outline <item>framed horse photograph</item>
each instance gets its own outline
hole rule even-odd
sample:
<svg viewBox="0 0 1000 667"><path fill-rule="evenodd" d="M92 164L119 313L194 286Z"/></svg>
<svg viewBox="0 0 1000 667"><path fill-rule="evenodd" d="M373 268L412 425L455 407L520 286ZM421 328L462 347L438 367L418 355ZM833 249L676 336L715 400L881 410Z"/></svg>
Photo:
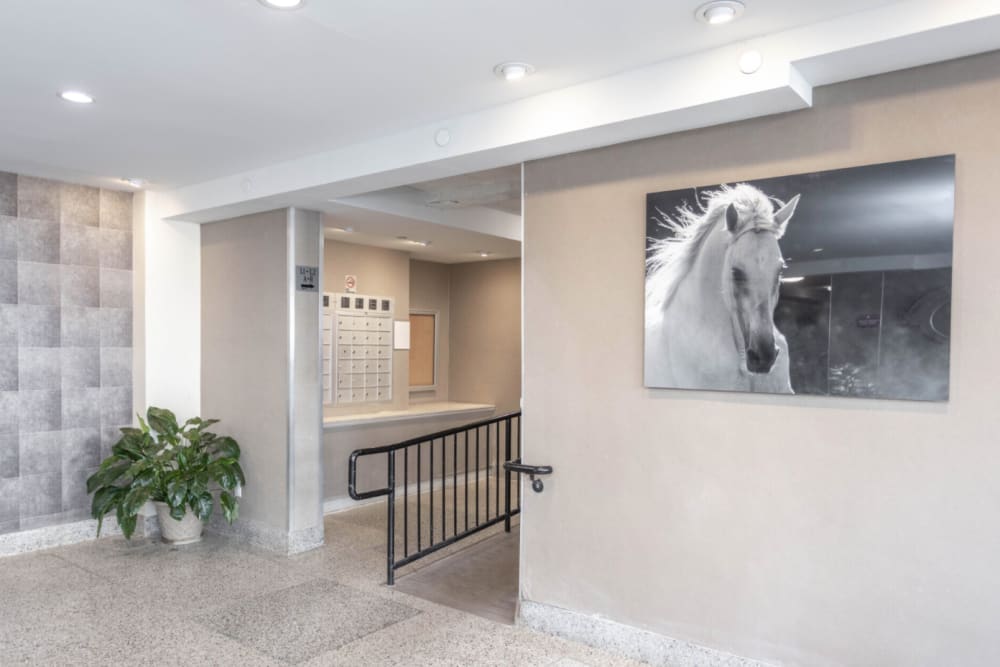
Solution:
<svg viewBox="0 0 1000 667"><path fill-rule="evenodd" d="M646 218L644 383L646 387L942 401L948 399L952 248L954 219L955 157L951 155L651 193L647 195Z"/></svg>

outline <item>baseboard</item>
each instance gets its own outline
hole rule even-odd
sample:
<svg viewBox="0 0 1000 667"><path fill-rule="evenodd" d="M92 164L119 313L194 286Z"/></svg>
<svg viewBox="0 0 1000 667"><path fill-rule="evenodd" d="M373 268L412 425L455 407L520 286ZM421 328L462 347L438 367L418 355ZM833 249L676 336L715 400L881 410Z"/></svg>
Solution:
<svg viewBox="0 0 1000 667"><path fill-rule="evenodd" d="M324 542L323 525L289 533L249 520L238 520L232 527L222 519L219 513L213 513L213 517L206 527L207 531L233 538L260 548L289 555L303 552L322 546ZM93 519L79 521L0 535L0 557L10 556L89 541L97 539L97 521ZM139 514L133 537L153 539L160 536L158 517L154 514ZM103 521L100 538L121 536L122 532L113 515Z"/></svg>
<svg viewBox="0 0 1000 667"><path fill-rule="evenodd" d="M93 519L85 520L10 533L0 535L0 557L10 556L93 540L97 539L97 521ZM122 535L121 531L114 517L109 517L102 523L101 538Z"/></svg>
<svg viewBox="0 0 1000 667"><path fill-rule="evenodd" d="M519 605L517 623L537 631L582 643L611 653L657 666L684 667L773 667L773 664L739 656L685 641L676 639L600 617L588 615L533 601L522 600Z"/></svg>
<svg viewBox="0 0 1000 667"><path fill-rule="evenodd" d="M357 501L353 500L350 496L340 496L327 499L323 502L323 514L328 515L380 502L384 502L385 498L384 496Z"/></svg>
<svg viewBox="0 0 1000 667"><path fill-rule="evenodd" d="M258 548L286 555L292 555L320 547L324 545L324 530L322 525L311 528L290 532L272 527L250 519L239 519L230 526L219 514L214 514L206 529L212 532Z"/></svg>

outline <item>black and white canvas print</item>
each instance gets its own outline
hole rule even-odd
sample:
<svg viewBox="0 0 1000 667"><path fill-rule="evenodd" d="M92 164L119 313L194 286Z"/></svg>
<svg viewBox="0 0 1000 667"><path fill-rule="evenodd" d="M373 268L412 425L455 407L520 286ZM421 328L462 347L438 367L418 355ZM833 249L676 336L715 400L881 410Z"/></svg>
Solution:
<svg viewBox="0 0 1000 667"><path fill-rule="evenodd" d="M647 387L886 398L939 401L948 399L952 247L954 215L954 155L647 194L645 306L645 383Z"/></svg>

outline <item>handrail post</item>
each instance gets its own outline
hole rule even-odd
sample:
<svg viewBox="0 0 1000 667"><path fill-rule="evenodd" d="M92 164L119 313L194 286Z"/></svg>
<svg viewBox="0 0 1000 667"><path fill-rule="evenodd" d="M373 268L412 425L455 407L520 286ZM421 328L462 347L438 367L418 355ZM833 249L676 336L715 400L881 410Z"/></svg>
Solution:
<svg viewBox="0 0 1000 667"><path fill-rule="evenodd" d="M390 450L387 454L387 484L388 492L387 499L388 503L387 518L388 523L387 568L387 585L394 586L395 542L394 536L395 532L395 452Z"/></svg>
<svg viewBox="0 0 1000 667"><path fill-rule="evenodd" d="M511 479L512 473L505 468L505 519L504 524L505 532L510 533L511 529ZM511 433L512 419L508 417L506 421L505 444L505 461L511 461Z"/></svg>

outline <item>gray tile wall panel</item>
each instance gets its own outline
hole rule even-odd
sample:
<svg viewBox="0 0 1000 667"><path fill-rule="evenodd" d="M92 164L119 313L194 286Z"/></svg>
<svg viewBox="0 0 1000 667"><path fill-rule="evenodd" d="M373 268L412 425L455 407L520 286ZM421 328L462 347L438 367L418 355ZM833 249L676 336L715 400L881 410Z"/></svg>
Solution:
<svg viewBox="0 0 1000 667"><path fill-rule="evenodd" d="M119 427L132 424L132 194L0 172L0 533L54 525L87 517L90 502L85 483L120 436Z"/></svg>

